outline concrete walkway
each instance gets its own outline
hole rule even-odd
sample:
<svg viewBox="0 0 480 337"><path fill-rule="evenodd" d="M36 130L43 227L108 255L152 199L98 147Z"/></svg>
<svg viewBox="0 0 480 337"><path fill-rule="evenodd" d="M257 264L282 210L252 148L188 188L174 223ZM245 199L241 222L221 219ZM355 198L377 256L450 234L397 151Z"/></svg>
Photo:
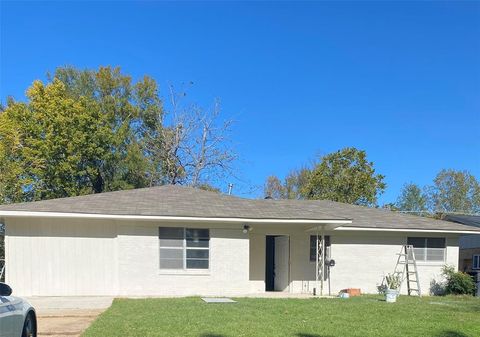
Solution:
<svg viewBox="0 0 480 337"><path fill-rule="evenodd" d="M96 318L112 304L112 298L108 297L31 297L26 299L35 307L38 320L38 336L65 337L80 336Z"/></svg>

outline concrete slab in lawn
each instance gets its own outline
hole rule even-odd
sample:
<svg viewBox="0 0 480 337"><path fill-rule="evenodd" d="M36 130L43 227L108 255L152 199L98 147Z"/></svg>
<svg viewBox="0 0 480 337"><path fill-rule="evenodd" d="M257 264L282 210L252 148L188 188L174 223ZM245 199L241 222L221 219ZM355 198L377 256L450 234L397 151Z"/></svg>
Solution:
<svg viewBox="0 0 480 337"><path fill-rule="evenodd" d="M104 311L112 305L113 298L107 297L31 297L26 299L35 307L38 319L38 336L48 336L52 337L69 336L80 336L97 317Z"/></svg>
<svg viewBox="0 0 480 337"><path fill-rule="evenodd" d="M203 301L207 303L235 303L237 302L229 298L202 298Z"/></svg>

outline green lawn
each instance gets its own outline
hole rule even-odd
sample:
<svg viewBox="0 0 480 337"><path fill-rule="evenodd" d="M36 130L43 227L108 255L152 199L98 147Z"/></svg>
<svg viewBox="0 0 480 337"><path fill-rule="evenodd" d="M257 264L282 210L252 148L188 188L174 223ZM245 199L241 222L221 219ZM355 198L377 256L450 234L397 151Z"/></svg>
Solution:
<svg viewBox="0 0 480 337"><path fill-rule="evenodd" d="M480 299L461 297L426 297L422 298L401 296L396 304L385 303L379 296L363 296L349 299L264 299L238 298L238 303L228 304L206 304L199 298L163 299L116 299L111 307L100 316L84 334L83 337L127 336L210 337L261 336L327 337L338 336L415 336L476 337L480 336Z"/></svg>

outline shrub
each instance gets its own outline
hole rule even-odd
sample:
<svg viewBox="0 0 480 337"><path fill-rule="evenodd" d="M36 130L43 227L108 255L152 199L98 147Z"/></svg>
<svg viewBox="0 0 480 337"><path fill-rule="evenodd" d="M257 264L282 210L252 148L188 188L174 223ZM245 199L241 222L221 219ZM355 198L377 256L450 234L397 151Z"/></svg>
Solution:
<svg viewBox="0 0 480 337"><path fill-rule="evenodd" d="M465 273L455 271L454 267L446 265L442 269L442 274L446 279L445 290L445 294L464 295L473 295L475 292L475 284L473 278L469 275Z"/></svg>

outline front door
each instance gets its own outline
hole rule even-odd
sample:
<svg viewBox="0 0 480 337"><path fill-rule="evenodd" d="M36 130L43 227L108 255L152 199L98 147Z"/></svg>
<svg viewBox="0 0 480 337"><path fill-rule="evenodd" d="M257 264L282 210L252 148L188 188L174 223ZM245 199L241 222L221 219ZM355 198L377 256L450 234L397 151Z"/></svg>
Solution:
<svg viewBox="0 0 480 337"><path fill-rule="evenodd" d="M289 269L290 251L289 236L267 235L266 240L265 288L266 291L287 291L289 284Z"/></svg>
<svg viewBox="0 0 480 337"><path fill-rule="evenodd" d="M275 239L274 270L274 276L275 274L274 283L274 291L287 291L289 284L289 261L290 257L289 246L289 236L276 236Z"/></svg>
<svg viewBox="0 0 480 337"><path fill-rule="evenodd" d="M265 257L266 255L265 264L265 291L274 291L275 289L274 284L275 286L275 236L266 236L266 246Z"/></svg>

